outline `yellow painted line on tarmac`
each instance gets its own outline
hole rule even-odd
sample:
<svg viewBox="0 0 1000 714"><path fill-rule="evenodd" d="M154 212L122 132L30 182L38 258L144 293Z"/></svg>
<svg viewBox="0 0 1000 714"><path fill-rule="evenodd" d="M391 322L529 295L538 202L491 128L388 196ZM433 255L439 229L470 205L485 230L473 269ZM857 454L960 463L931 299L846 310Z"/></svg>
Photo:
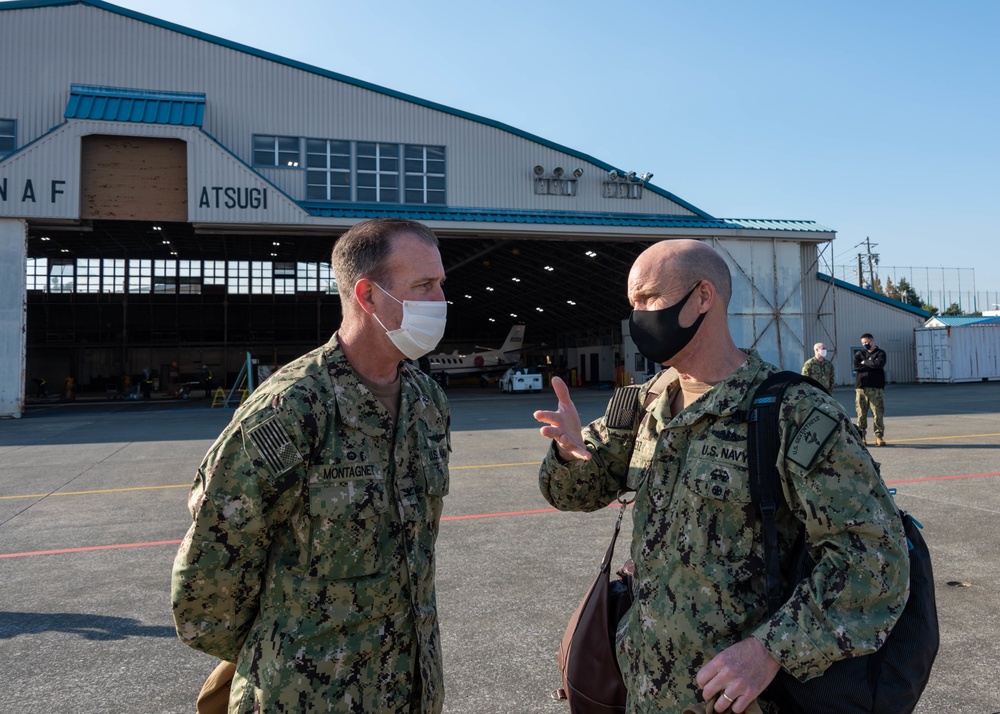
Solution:
<svg viewBox="0 0 1000 714"><path fill-rule="evenodd" d="M36 498L43 498L53 496L72 496L102 494L163 489L190 488L192 484L177 484L175 485L167 485L140 487L126 487L111 489L100 489L70 492L61 492L0 496L0 500L6 500ZM458 470L523 466L539 466L541 461L532 461L530 462L522 462L495 464L451 466L449 470Z"/></svg>
<svg viewBox="0 0 1000 714"><path fill-rule="evenodd" d="M887 444L905 443L923 441L931 441L955 439L981 438L986 437L1000 437L1000 433L996 433L992 434L980 434L958 435L944 436L922 437L903 439L893 439L891 442L887 441Z"/></svg>
<svg viewBox="0 0 1000 714"><path fill-rule="evenodd" d="M181 484L177 485L167 485L140 487L125 487L113 489L108 489L68 492L56 492L45 494L28 494L22 495L0 496L0 500L20 499L29 498L39 498L59 496L89 495L93 494L125 492L130 491L140 491L162 489L185 488L190 488L191 484Z"/></svg>

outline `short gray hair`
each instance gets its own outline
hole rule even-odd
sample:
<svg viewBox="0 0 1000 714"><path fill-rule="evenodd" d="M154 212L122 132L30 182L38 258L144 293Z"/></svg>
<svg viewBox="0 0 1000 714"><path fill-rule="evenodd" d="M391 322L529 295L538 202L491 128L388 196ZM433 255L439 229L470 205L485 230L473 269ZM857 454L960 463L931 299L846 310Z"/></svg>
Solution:
<svg viewBox="0 0 1000 714"><path fill-rule="evenodd" d="M332 251L331 265L341 296L352 289L359 279L367 278L391 288L386 282L388 278L386 266L392 249L393 237L404 234L409 234L436 248L440 243L432 230L419 222L403 219L376 218L356 224L338 239Z"/></svg>

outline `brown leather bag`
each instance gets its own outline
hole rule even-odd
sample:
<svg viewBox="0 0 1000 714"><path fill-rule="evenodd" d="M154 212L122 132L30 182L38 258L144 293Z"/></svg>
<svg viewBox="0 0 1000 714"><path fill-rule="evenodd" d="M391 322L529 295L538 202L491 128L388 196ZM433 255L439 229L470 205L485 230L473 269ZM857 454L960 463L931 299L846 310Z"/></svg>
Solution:
<svg viewBox="0 0 1000 714"><path fill-rule="evenodd" d="M206 680L198 697L196 705L196 714L227 714L229 707L230 691L232 680L236 672L236 665L226 661L221 661Z"/></svg>
<svg viewBox="0 0 1000 714"><path fill-rule="evenodd" d="M619 571L617 581L610 580L610 566L625 509L630 501L620 496L621 507L611 542L602 562L597 577L571 618L560 645L558 661L564 685L552 693L554 699L568 701L571 714L616 714L625 712L627 694L615 653L615 633L621 618L628 610L632 603L630 561Z"/></svg>

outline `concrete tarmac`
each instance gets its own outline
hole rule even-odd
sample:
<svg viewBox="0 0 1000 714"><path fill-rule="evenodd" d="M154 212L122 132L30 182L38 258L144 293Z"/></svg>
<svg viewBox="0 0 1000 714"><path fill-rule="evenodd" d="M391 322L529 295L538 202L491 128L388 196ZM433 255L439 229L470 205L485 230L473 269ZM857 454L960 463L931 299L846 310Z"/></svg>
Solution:
<svg viewBox="0 0 1000 714"><path fill-rule="evenodd" d="M174 634L169 601L170 570L178 543L189 523L185 500L189 483L204 453L232 415L232 410L209 408L209 400L49 404L30 408L22 419L0 421L0 712L193 713L196 694L215 661L181 644ZM450 392L453 414L451 481L438 548L438 597L445 659L446 713L558 714L569 710L548 695L560 683L555 654L567 620L593 578L612 532L616 509L589 514L555 513L539 494L536 468L547 446L530 414L537 408L555 408L549 393L502 395L492 390L458 389ZM953 385L890 385L887 390L886 447L871 447L886 481L898 488L897 503L923 523L933 557L942 639L940 654L917 714L1000 712L1000 595L996 577L1000 544L1000 382ZM602 414L611 392L581 389L572 393L585 421ZM853 415L853 390L841 388L835 394ZM627 558L629 526L620 538L616 561Z"/></svg>

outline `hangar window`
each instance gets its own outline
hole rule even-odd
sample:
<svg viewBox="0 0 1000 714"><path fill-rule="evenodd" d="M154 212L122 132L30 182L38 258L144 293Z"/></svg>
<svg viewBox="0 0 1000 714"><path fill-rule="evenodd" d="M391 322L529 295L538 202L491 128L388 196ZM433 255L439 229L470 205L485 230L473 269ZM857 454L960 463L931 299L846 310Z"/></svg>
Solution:
<svg viewBox="0 0 1000 714"><path fill-rule="evenodd" d="M204 285L226 285L226 267L224 261L203 261Z"/></svg>
<svg viewBox="0 0 1000 714"><path fill-rule="evenodd" d="M445 204L445 166L443 146L431 146L405 145L404 150L405 192L405 202L423 204Z"/></svg>
<svg viewBox="0 0 1000 714"><path fill-rule="evenodd" d="M70 293L74 292L74 271L75 265L73 260L53 260L49 276L49 293Z"/></svg>
<svg viewBox="0 0 1000 714"><path fill-rule="evenodd" d="M130 259L128 267L128 289L129 293L149 293L152 289L153 267L151 260L141 259Z"/></svg>
<svg viewBox="0 0 1000 714"><path fill-rule="evenodd" d="M226 282L228 294L249 294L250 290L250 261L228 261L228 279Z"/></svg>
<svg viewBox="0 0 1000 714"><path fill-rule="evenodd" d="M183 294L200 294L202 281L201 278L201 261L181 260L178 264L178 291Z"/></svg>
<svg viewBox="0 0 1000 714"><path fill-rule="evenodd" d="M269 294L273 293L273 266L272 262L254 261L251 264L251 271L250 292L254 294Z"/></svg>
<svg viewBox="0 0 1000 714"><path fill-rule="evenodd" d="M274 277L274 294L294 294L296 290L296 264L292 262L275 262L273 267Z"/></svg>
<svg viewBox="0 0 1000 714"><path fill-rule="evenodd" d="M306 200L343 201L351 201L351 148L350 141L306 139Z"/></svg>
<svg viewBox="0 0 1000 714"><path fill-rule="evenodd" d="M100 292L101 267L101 259L78 259L76 273L77 277L76 286L76 292L83 293L96 293Z"/></svg>
<svg viewBox="0 0 1000 714"><path fill-rule="evenodd" d="M11 119L0 119L0 157L12 152L16 147L16 122Z"/></svg>
<svg viewBox="0 0 1000 714"><path fill-rule="evenodd" d="M253 138L253 160L255 166L268 167L294 168L299 166L299 139L295 137L256 135Z"/></svg>
<svg viewBox="0 0 1000 714"><path fill-rule="evenodd" d="M165 293L177 293L177 261L171 260L154 260L153 285L153 292L162 294Z"/></svg>
<svg viewBox="0 0 1000 714"><path fill-rule="evenodd" d="M357 147L357 202L380 202L399 203L399 145L394 144L358 142Z"/></svg>
<svg viewBox="0 0 1000 714"><path fill-rule="evenodd" d="M126 268L126 263L125 259L103 259L102 293L125 293Z"/></svg>
<svg viewBox="0 0 1000 714"><path fill-rule="evenodd" d="M29 258L27 261L27 290L45 291L47 286L48 276L48 258Z"/></svg>
<svg viewBox="0 0 1000 714"><path fill-rule="evenodd" d="M327 263L319 263L319 291L329 294L337 294L338 290L336 282L333 274L331 265Z"/></svg>

